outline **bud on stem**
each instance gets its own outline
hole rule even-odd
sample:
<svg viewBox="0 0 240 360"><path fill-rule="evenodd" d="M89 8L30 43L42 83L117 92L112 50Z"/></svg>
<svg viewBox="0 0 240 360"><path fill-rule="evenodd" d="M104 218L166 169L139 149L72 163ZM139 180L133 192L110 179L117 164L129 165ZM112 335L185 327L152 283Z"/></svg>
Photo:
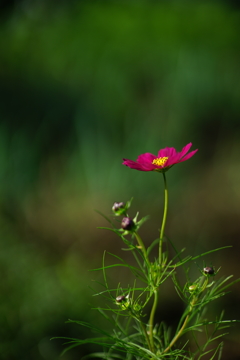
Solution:
<svg viewBox="0 0 240 360"><path fill-rule="evenodd" d="M121 225L122 229L129 231L133 231L135 227L135 223L134 222L131 218L128 217L124 217L122 220Z"/></svg>

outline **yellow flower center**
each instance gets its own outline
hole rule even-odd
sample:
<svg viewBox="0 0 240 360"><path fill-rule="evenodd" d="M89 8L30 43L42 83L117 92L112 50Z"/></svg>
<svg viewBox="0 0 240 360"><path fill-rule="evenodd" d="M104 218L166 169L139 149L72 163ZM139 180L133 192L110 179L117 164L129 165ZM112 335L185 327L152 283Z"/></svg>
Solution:
<svg viewBox="0 0 240 360"><path fill-rule="evenodd" d="M168 159L168 157L159 157L161 158L157 158L152 161L152 164L160 166L164 166L164 165Z"/></svg>

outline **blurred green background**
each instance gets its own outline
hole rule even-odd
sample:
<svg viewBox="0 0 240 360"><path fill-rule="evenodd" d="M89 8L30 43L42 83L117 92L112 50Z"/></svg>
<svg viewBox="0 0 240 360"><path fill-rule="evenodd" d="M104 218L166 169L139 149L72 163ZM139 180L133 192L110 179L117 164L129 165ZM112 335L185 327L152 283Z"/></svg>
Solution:
<svg viewBox="0 0 240 360"><path fill-rule="evenodd" d="M89 337L81 327L64 323L68 318L100 323L90 305L96 303L88 286L95 287L94 280L101 281L101 275L88 271L101 265L103 251L107 250L130 259L129 254L122 254L120 240L111 233L101 230L97 230L97 226L106 226L106 221L97 214L94 209L110 214L113 201L126 201L133 196L132 216L140 210L140 216L151 215L150 220L142 227L142 235L148 244L158 236L163 204L163 186L161 176L155 173L137 172L121 165L123 157L135 160L139 154L146 152L156 153L165 146L173 146L179 151L190 141L199 151L192 159L176 166L167 174L170 192L170 207L166 233L179 248L186 247L186 254L196 255L217 247L230 245L234 247L204 258L205 263L221 269L218 276L235 274L239 278L240 202L240 9L236 1L81 1L14 0L1 2L0 13L0 260L1 277L0 320L0 358L4 360L58 360L63 347L62 340L48 341L53 336ZM184 307L169 281L162 296L158 317L173 325ZM239 286L235 285L227 296L217 301L211 311L213 317L225 308L225 319L240 318L239 304L240 294ZM240 326L234 326L226 337L223 359L240 360ZM62 360L76 360L93 349L86 347L76 349L65 354ZM114 287L122 279L129 279L129 274L119 271L110 277ZM204 265L201 260L192 266L192 276L199 276L198 266ZM104 300L97 299L98 304L104 305Z"/></svg>

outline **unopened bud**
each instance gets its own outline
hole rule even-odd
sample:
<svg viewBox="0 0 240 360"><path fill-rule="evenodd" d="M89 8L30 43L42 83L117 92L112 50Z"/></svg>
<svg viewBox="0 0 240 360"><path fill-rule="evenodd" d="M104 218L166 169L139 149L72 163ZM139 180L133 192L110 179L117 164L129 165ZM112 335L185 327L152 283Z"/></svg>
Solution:
<svg viewBox="0 0 240 360"><path fill-rule="evenodd" d="M122 220L121 225L121 227L125 230L132 231L135 226L135 225L132 219L128 217L124 217Z"/></svg>
<svg viewBox="0 0 240 360"><path fill-rule="evenodd" d="M116 302L119 303L123 302L127 300L126 296L122 295L117 297L116 298Z"/></svg>
<svg viewBox="0 0 240 360"><path fill-rule="evenodd" d="M215 272L213 268L211 267L205 267L203 270L206 275L214 275Z"/></svg>
<svg viewBox="0 0 240 360"><path fill-rule="evenodd" d="M115 202L113 205L112 209L114 213L118 214L117 215L123 211L126 209L124 209L125 205L123 202Z"/></svg>
<svg viewBox="0 0 240 360"><path fill-rule="evenodd" d="M189 291L191 292L197 289L197 285L193 285L189 286Z"/></svg>

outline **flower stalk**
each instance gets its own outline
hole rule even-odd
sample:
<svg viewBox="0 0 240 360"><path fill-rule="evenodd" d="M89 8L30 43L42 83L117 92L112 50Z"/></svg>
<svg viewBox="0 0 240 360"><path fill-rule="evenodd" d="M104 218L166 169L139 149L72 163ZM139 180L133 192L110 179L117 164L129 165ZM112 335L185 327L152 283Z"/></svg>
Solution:
<svg viewBox="0 0 240 360"><path fill-rule="evenodd" d="M165 172L163 172L164 186L164 205L163 218L160 232L159 249L159 264L162 265L162 251L164 235L165 228L167 216L168 208L168 191L166 177Z"/></svg>
<svg viewBox="0 0 240 360"><path fill-rule="evenodd" d="M149 324L149 335L151 348L149 349L153 352L155 352L154 343L153 335L154 321L155 313L157 308L158 300L158 293L157 289L155 289L154 294L154 300L152 308L150 315Z"/></svg>

